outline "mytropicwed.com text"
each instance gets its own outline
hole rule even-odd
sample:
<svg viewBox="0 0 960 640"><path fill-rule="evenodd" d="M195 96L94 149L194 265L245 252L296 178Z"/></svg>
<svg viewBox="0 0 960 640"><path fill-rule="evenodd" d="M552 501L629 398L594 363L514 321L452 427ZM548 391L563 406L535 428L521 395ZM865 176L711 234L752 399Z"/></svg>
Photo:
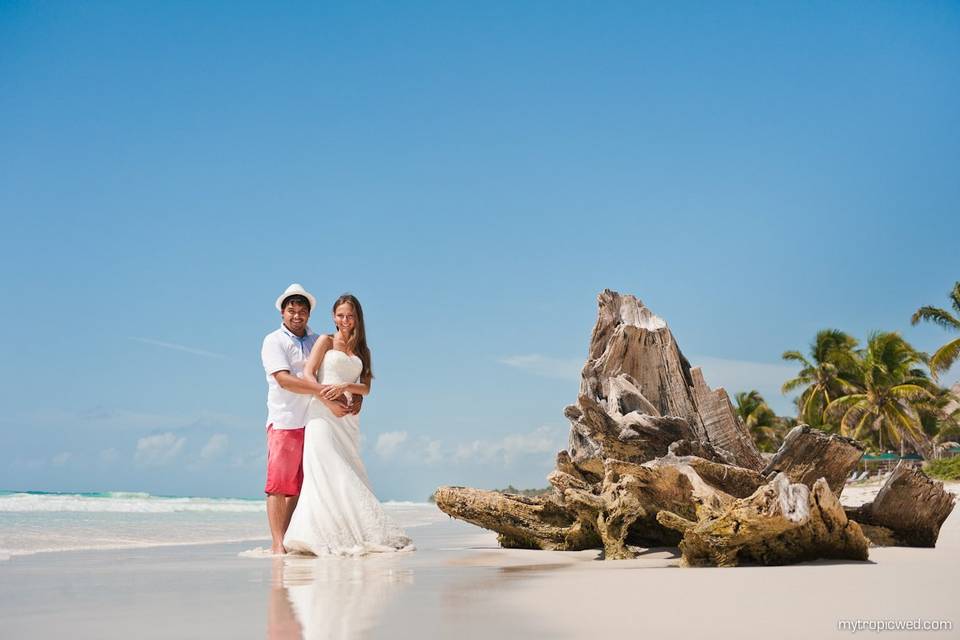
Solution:
<svg viewBox="0 0 960 640"><path fill-rule="evenodd" d="M916 618L917 619L854 619L838 621L838 630L854 633L861 631L872 631L877 633L885 631L949 631L953 629L952 620L932 620Z"/></svg>

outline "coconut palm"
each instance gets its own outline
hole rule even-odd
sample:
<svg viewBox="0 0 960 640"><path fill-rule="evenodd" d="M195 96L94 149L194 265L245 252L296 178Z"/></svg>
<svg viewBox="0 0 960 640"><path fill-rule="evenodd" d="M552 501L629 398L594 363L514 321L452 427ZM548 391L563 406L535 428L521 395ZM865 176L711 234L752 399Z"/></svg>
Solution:
<svg viewBox="0 0 960 640"><path fill-rule="evenodd" d="M930 383L923 370L917 367L924 362L924 356L909 345L897 332L876 332L869 337L866 348L857 354L856 360L862 382L862 389L834 399L827 404L824 414L828 419L838 419L841 434L870 442L883 451L885 438L887 443L900 446L902 451L906 440L925 458L929 455L928 440L924 432L919 412L924 402L932 401L934 397L929 389Z"/></svg>
<svg viewBox="0 0 960 640"><path fill-rule="evenodd" d="M843 395L857 391L859 387L858 382L855 349L857 345L856 339L842 331L834 329L824 329L817 333L814 341L810 346L810 360L798 351L787 351L782 354L782 359L800 363L802 368L798 375L783 384L782 393L789 393L797 389L804 388L797 401L799 420L813 426L824 427L823 409L833 400Z"/></svg>
<svg viewBox="0 0 960 640"><path fill-rule="evenodd" d="M760 451L769 452L776 451L782 442L783 428L783 423L769 406L758 391L752 390L748 392L740 392L735 394L736 408L737 413L753 437Z"/></svg>
<svg viewBox="0 0 960 640"><path fill-rule="evenodd" d="M950 389L939 387L930 388L932 399L920 401L917 406L924 432L938 444L960 439L960 395L955 391L960 385Z"/></svg>
<svg viewBox="0 0 960 640"><path fill-rule="evenodd" d="M917 325L921 320L935 323L948 330L960 331L960 319L945 309L931 306L923 306L914 313L911 319L912 325ZM937 380L939 373L947 371L960 355L960 336L941 346L929 359L929 367L933 379ZM960 315L960 281L957 281L948 295L955 311Z"/></svg>

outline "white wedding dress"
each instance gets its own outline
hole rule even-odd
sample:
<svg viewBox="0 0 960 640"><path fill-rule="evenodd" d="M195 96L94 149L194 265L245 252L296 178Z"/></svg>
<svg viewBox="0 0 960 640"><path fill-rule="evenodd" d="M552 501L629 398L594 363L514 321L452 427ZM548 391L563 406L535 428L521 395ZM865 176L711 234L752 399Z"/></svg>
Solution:
<svg viewBox="0 0 960 640"><path fill-rule="evenodd" d="M303 453L303 484L298 502L283 542L288 552L318 555L355 556L373 552L413 551L412 541L387 515L372 490L359 452L360 439L359 416L350 414L338 418L320 401L314 397L308 410ZM358 381L362 370L362 362L358 356L331 349L326 352L320 368L320 383L325 384L353 383Z"/></svg>

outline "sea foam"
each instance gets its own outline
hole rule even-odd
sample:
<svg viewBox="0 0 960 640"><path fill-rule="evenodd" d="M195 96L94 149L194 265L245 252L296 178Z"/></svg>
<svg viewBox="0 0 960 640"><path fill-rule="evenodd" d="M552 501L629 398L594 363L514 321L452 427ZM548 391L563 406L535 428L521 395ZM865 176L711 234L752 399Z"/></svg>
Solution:
<svg viewBox="0 0 960 640"><path fill-rule="evenodd" d="M167 497L153 496L147 493L125 492L86 493L80 494L26 492L0 494L0 512L93 512L116 513L166 513L189 512L211 512L252 513L265 511L265 502L261 499L209 498L187 497Z"/></svg>

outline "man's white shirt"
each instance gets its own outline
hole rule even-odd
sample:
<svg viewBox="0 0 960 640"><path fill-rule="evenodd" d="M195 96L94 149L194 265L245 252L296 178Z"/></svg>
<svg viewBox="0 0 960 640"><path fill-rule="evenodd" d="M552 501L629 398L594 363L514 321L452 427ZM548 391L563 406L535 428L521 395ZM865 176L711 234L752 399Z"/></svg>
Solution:
<svg viewBox="0 0 960 640"><path fill-rule="evenodd" d="M319 336L307 328L303 338L298 337L287 329L285 325L264 337L261 354L268 386L267 407L268 411L267 425L272 424L274 429L293 429L305 427L307 409L312 396L308 394L300 394L285 390L278 384L273 374L279 371L288 371L294 376L302 378L305 365L314 344Z"/></svg>

